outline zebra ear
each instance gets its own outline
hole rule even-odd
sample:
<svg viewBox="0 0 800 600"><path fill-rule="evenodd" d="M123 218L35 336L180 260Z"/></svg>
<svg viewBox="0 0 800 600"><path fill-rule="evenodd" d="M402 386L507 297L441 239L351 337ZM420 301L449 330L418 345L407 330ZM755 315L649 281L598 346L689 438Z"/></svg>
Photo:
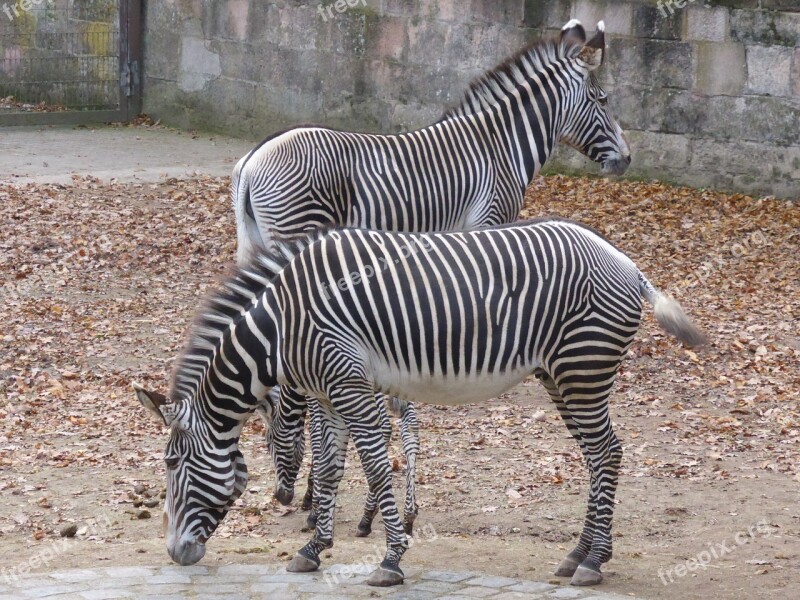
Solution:
<svg viewBox="0 0 800 600"><path fill-rule="evenodd" d="M569 45L583 46L586 41L586 32L578 19L572 19L562 27L560 35L560 41Z"/></svg>
<svg viewBox="0 0 800 600"><path fill-rule="evenodd" d="M605 48L604 29L604 22L600 21L597 25L597 31L594 37L587 42L579 54L578 59L583 62L590 71L599 67L603 61Z"/></svg>
<svg viewBox="0 0 800 600"><path fill-rule="evenodd" d="M132 386L135 390L138 401L145 407L152 412L168 426L174 417L173 404L166 396L158 392L149 391L139 384L133 381Z"/></svg>

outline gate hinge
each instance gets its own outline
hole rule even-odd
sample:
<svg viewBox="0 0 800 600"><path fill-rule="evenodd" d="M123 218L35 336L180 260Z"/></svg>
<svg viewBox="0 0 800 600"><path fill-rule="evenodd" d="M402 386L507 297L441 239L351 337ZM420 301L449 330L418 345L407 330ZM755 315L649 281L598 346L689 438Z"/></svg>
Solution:
<svg viewBox="0 0 800 600"><path fill-rule="evenodd" d="M126 97L134 96L139 88L140 83L139 62L135 60L133 61L127 61L123 64L120 75L120 84Z"/></svg>

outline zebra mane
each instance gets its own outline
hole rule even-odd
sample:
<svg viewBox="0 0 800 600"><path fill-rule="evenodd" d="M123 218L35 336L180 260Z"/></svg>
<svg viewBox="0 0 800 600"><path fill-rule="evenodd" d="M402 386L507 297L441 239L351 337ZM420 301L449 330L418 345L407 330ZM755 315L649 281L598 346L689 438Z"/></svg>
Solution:
<svg viewBox="0 0 800 600"><path fill-rule="evenodd" d="M233 267L204 298L202 305L188 329L187 341L183 350L176 361L172 376L169 395L171 401L178 402L197 389L204 374L220 346L223 337L233 324L237 323L248 309L255 306L269 285L292 260L298 254L326 233L323 229L288 241L273 239L269 250L260 248L245 267Z"/></svg>
<svg viewBox="0 0 800 600"><path fill-rule="evenodd" d="M530 80L528 73L544 71L546 66L559 60L576 56L582 46L574 41L554 39L538 41L516 53L496 67L479 76L472 82L458 105L446 111L440 121L444 121L452 118L474 114L496 106L499 98L514 92L516 87Z"/></svg>

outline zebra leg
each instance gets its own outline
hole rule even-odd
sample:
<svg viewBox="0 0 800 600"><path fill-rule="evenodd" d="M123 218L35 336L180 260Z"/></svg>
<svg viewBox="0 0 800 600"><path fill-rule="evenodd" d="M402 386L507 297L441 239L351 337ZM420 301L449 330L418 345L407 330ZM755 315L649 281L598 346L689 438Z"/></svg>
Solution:
<svg viewBox="0 0 800 600"><path fill-rule="evenodd" d="M591 481L590 487L587 512L582 532L577 547L569 553L557 568L555 575L561 577L572 577L578 567L590 551L595 529L596 507L595 482ZM577 442L589 466L588 460L589 456L588 451L584 444L577 426L574 422L552 378L543 371L535 375L540 380L556 407L569 432Z"/></svg>
<svg viewBox="0 0 800 600"><path fill-rule="evenodd" d="M364 513L357 527L356 537L366 537L371 533L373 521L378 509L376 499L370 488L365 502ZM380 415L381 429L385 444L388 449L391 439L391 434L392 430L391 423L384 404L382 400L382 395L378 394L376 397L376 407Z"/></svg>
<svg viewBox="0 0 800 600"><path fill-rule="evenodd" d="M319 509L319 495L318 488L315 484L315 474L317 462L316 457L320 456L322 441L319 420L313 412L309 411L308 416L310 438L311 438L312 457L308 479L308 486L303 500L304 505L308 497L310 510L306 520L306 529L310 530L314 530L318 519Z"/></svg>
<svg viewBox="0 0 800 600"><path fill-rule="evenodd" d="M276 483L275 498L282 504L286 505L290 504L293 498L296 479L304 457L305 443L305 419L308 401L305 396L287 386L281 386L279 392L279 401L267 434L267 445L273 460L276 472Z"/></svg>
<svg viewBox="0 0 800 600"><path fill-rule="evenodd" d="M570 581L571 585L593 585L602 582L601 565L612 558L611 522L613 517L614 499L622 455L622 448L613 431L609 413L607 400L614 377L606 378L601 385L586 386L581 382L587 378L584 373L561 374L557 381L560 393L570 417L576 428L587 451L591 490L596 502L596 510L593 535L590 549L577 568Z"/></svg>
<svg viewBox="0 0 800 600"><path fill-rule="evenodd" d="M309 511L312 507L314 485L313 482L313 459L312 459L307 480L307 488L301 503L301 509L305 511Z"/></svg>
<svg viewBox="0 0 800 600"><path fill-rule="evenodd" d="M408 540L402 526L392 488L392 476L387 447L381 429L381 413L376 407L375 393L369 387L350 384L342 387L342 392L332 397L334 405L342 414L355 444L372 493L380 508L387 539L387 550L383 561L367 581L368 585L384 587L401 584L405 578L399 564L402 556L408 547Z"/></svg>
<svg viewBox="0 0 800 600"><path fill-rule="evenodd" d="M414 404L397 399L392 399L393 403L398 406L401 418L401 436L407 465L406 474L406 493L403 523L406 534L412 535L414 522L418 513L418 506L416 500L415 488L416 472L416 459L419 449L419 428Z"/></svg>
<svg viewBox="0 0 800 600"><path fill-rule="evenodd" d="M295 556L287 566L287 572L305 572L317 570L320 565L320 552L333 546L334 513L336 493L344 471L348 439L348 428L343 419L327 401L322 402L312 399L310 403L311 418L317 420L320 438L319 452L314 457L314 483L320 500L318 517L313 537Z"/></svg>

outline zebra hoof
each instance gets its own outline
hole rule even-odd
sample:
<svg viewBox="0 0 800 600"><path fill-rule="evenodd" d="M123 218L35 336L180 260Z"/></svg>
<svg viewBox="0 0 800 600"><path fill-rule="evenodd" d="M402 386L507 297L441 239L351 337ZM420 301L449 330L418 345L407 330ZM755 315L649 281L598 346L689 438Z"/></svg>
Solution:
<svg viewBox="0 0 800 600"><path fill-rule="evenodd" d="M306 511L307 511L311 510L313 503L313 501L311 495L307 494L303 497L303 499L301 505L301 510Z"/></svg>
<svg viewBox="0 0 800 600"><path fill-rule="evenodd" d="M363 516L357 527L356 537L362 538L370 535L372 531L371 524L372 526L372 521Z"/></svg>
<svg viewBox="0 0 800 600"><path fill-rule="evenodd" d="M382 587L388 587L402 584L404 580L404 575L402 571L398 569L397 571L388 569L383 567L378 567L367 580L366 583L371 586Z"/></svg>
<svg viewBox="0 0 800 600"><path fill-rule="evenodd" d="M560 577L572 577L575 573L580 564L578 561L569 557L565 557L559 565L555 572L555 576Z"/></svg>
<svg viewBox="0 0 800 600"><path fill-rule="evenodd" d="M294 495L294 491L282 487L278 487L275 492L274 495L275 498L281 505L286 506L290 505L293 499Z"/></svg>
<svg viewBox="0 0 800 600"><path fill-rule="evenodd" d="M319 563L312 560L298 552L293 558L286 567L287 572L296 573L302 573L315 571L319 569Z"/></svg>
<svg viewBox="0 0 800 600"><path fill-rule="evenodd" d="M313 530L316 528L317 518L317 514L313 512L311 512L307 517L306 522L306 526L308 530Z"/></svg>
<svg viewBox="0 0 800 600"><path fill-rule="evenodd" d="M602 582L603 576L601 572L579 565L571 579L570 584L576 586L587 586L596 585Z"/></svg>

